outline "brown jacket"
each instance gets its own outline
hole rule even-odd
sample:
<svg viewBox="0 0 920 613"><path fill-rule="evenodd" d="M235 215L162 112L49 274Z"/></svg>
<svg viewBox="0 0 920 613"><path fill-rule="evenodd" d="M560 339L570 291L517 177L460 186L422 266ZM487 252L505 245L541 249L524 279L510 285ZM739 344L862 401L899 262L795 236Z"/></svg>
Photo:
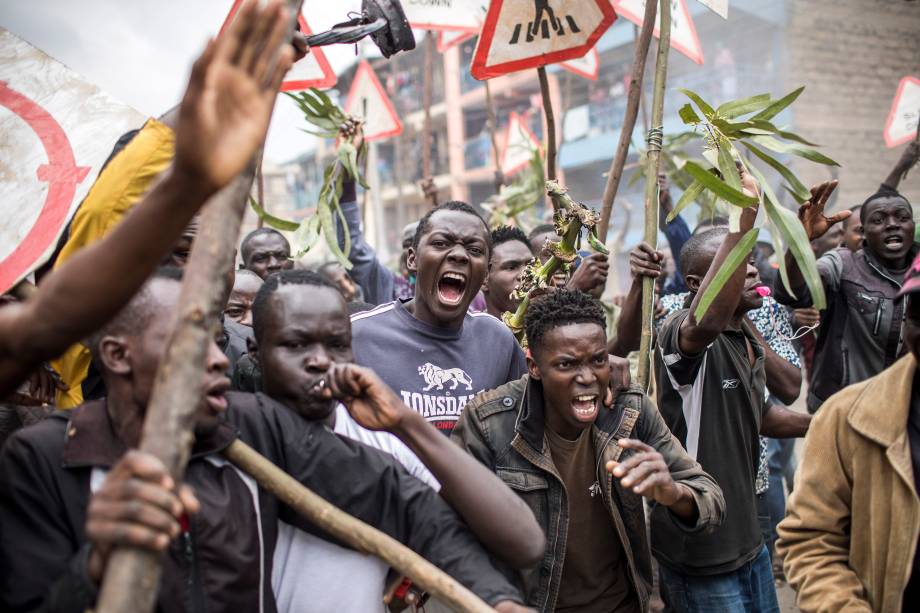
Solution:
<svg viewBox="0 0 920 613"><path fill-rule="evenodd" d="M909 354L875 377L848 387L828 399L812 423L805 441L805 451L785 520L779 526L778 552L784 556L785 575L798 594L798 606L806 613L821 611L871 611L894 613L901 611L902 595L910 576L920 529L920 501L915 490L907 430L912 385L917 361Z"/></svg>

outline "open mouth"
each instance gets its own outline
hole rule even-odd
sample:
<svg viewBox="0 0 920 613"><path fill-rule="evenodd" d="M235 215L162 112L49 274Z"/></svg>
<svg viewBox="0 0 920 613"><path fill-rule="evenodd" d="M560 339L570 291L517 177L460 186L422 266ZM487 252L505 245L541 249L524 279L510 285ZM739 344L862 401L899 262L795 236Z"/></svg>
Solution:
<svg viewBox="0 0 920 613"><path fill-rule="evenodd" d="M902 248L904 244L904 239L899 235L892 235L884 238L884 243L887 248L894 250Z"/></svg>
<svg viewBox="0 0 920 613"><path fill-rule="evenodd" d="M587 421L593 421L597 413L597 405L598 395L594 394L583 394L575 397L572 403L572 407L576 417L580 420Z"/></svg>
<svg viewBox="0 0 920 613"><path fill-rule="evenodd" d="M445 272L439 280L437 286L439 299L447 305L454 306L458 305L462 301L467 284L467 278L463 273L449 272Z"/></svg>
<svg viewBox="0 0 920 613"><path fill-rule="evenodd" d="M223 377L220 381L213 384L207 389L205 398L208 406L214 413L221 413L227 410L228 404L225 395L230 386L229 380Z"/></svg>

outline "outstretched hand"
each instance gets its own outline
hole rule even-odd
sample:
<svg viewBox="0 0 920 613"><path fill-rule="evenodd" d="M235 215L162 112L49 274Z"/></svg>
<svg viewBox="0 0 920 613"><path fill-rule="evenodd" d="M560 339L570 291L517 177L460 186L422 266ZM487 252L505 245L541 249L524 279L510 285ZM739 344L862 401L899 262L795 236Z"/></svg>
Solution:
<svg viewBox="0 0 920 613"><path fill-rule="evenodd" d="M366 429L378 431L392 431L401 425L406 415L413 412L401 400L372 370L349 363L332 365L325 376L326 385L322 393L324 397L341 401L356 422Z"/></svg>
<svg viewBox="0 0 920 613"><path fill-rule="evenodd" d="M629 260L630 272L633 277L646 276L654 278L658 278L662 273L662 267L664 259L664 254L654 249L647 243L643 241L638 244L629 254Z"/></svg>
<svg viewBox="0 0 920 613"><path fill-rule="evenodd" d="M849 210L838 213L830 217L825 216L824 212L828 199L839 183L835 180L819 184L811 189L811 198L799 208L798 216L810 241L822 236L835 224L845 220L853 213Z"/></svg>
<svg viewBox="0 0 920 613"><path fill-rule="evenodd" d="M681 499L681 490L672 478L668 466L660 452L643 442L635 439L619 439L618 444L621 448L634 450L633 454L623 462L608 461L605 468L616 478L620 480L622 486L631 490L635 493L655 501L665 506L672 506Z"/></svg>
<svg viewBox="0 0 920 613"><path fill-rule="evenodd" d="M194 64L189 84L179 109L176 131L176 150L175 169L213 191L221 189L241 172L264 141L277 93L284 75L291 65L294 52L288 41L289 11L277 0L272 0L262 9L255 0L250 0L240 10L228 30L208 44L204 52Z"/></svg>

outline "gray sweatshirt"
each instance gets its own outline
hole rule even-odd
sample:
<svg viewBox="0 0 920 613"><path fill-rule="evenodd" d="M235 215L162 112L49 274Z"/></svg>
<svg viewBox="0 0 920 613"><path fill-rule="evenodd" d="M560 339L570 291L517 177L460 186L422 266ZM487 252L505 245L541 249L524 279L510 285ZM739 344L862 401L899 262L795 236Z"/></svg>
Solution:
<svg viewBox="0 0 920 613"><path fill-rule="evenodd" d="M450 434L465 404L477 394L520 378L526 371L526 362L523 352L511 332L501 321L485 313L467 314L460 329L439 328L418 320L397 301L352 316L353 338L352 344L356 363L371 368L402 398L406 405L417 411L446 435Z"/></svg>

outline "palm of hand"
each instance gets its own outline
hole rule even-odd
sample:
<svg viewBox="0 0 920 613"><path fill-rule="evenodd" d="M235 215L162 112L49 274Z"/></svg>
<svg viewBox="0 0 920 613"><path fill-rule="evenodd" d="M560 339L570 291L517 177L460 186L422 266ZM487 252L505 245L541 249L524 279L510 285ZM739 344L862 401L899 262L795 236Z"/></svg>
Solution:
<svg viewBox="0 0 920 613"><path fill-rule="evenodd" d="M251 76L236 66L226 63L219 66L213 66L209 72L205 86L193 110L197 117L197 121L184 121L180 115L177 137L177 153L204 179L214 185L224 185L240 173L249 160L251 151L258 145L265 131L269 116L265 107L273 102L274 96L266 95Z"/></svg>

